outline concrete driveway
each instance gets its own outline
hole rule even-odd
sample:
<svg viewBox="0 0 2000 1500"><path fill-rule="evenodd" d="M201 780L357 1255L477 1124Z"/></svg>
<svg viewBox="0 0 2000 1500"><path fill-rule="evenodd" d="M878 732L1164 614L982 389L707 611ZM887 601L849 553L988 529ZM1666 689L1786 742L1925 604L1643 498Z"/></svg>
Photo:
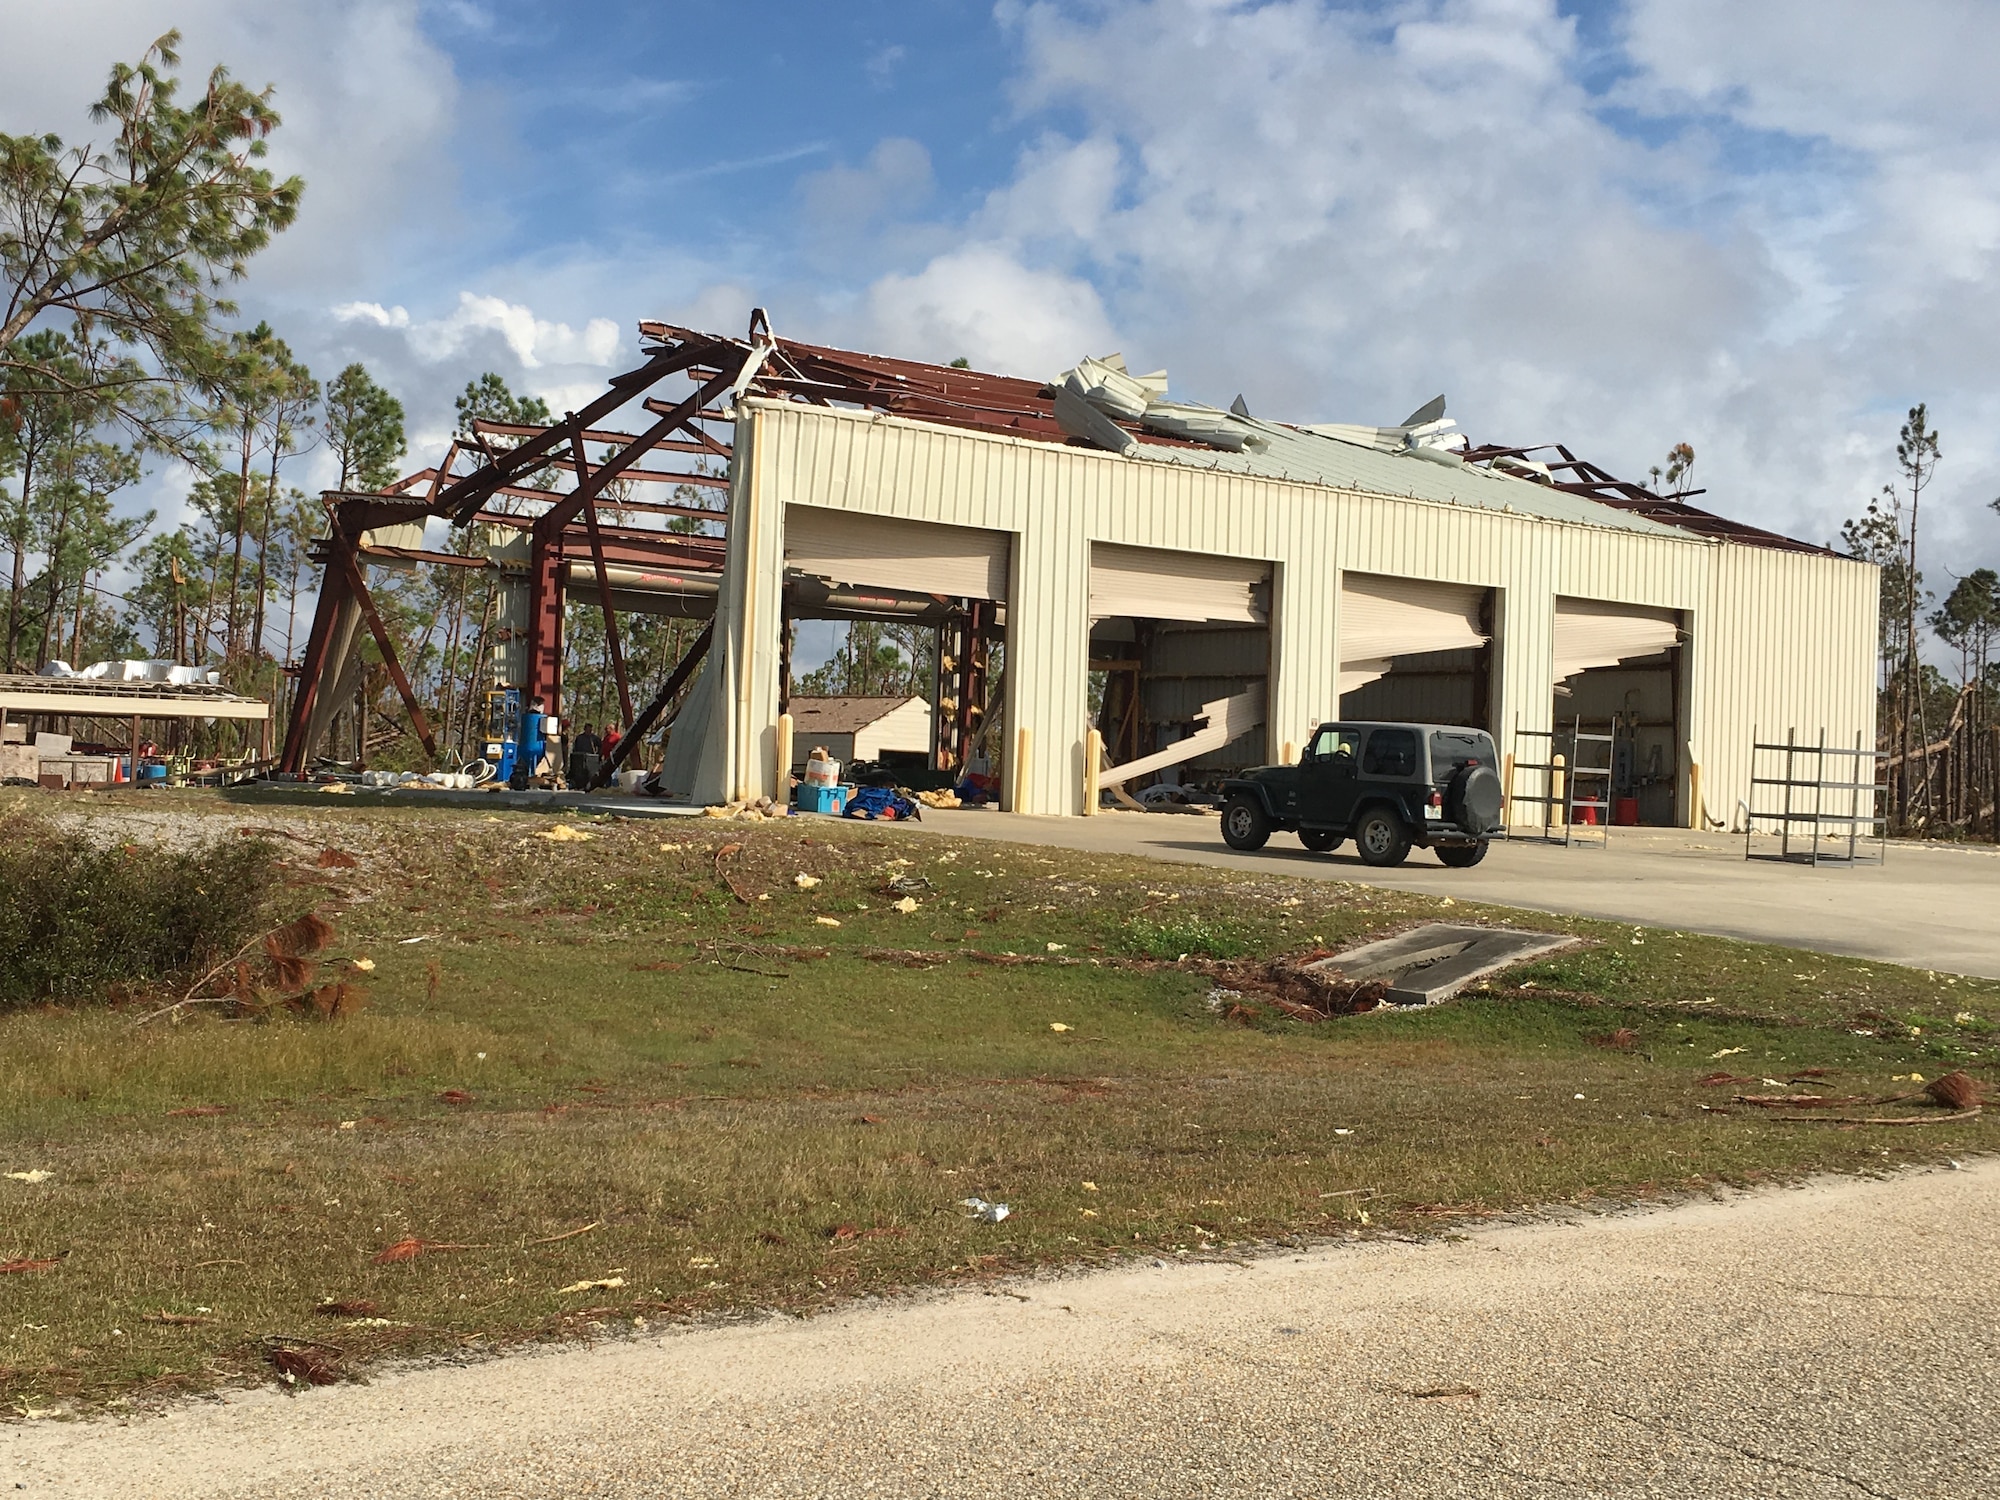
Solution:
<svg viewBox="0 0 2000 1500"><path fill-rule="evenodd" d="M1308 854L1291 834L1275 834L1266 849L1246 856L1224 846L1214 814L1113 812L1090 818L1041 818L968 810L926 811L920 827L937 832L1350 882L1785 945L1961 974L2000 978L2000 849L1894 843L1881 863L1809 867L1746 859L1743 837L1660 829L1611 829L1608 847L1567 847L1522 841L1496 845L1473 870L1447 870L1422 850L1397 870L1379 871L1362 864L1348 845L1330 855ZM1759 839L1758 849L1775 851L1776 840Z"/></svg>

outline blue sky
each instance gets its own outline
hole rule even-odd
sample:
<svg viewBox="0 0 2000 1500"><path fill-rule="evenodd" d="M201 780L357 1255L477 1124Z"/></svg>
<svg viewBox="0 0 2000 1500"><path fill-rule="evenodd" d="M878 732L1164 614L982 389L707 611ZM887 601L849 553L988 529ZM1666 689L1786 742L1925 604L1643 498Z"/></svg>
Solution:
<svg viewBox="0 0 2000 1500"><path fill-rule="evenodd" d="M281 7L236 0L0 0L0 129L86 132L83 110L108 68L175 20L192 74L217 61L278 92L277 160L308 178L305 212L241 289L246 316L267 316L318 372L363 358L411 409L415 464L433 457L465 380L489 367L560 407L579 404L636 351L633 323L650 315L733 332L762 304L782 333L1041 376L1111 348L1170 374L1176 393L1297 420L1392 421L1440 390L1474 439L1561 440L1631 478L1686 439L1715 509L1822 540L1891 478L1895 428L1905 406L1928 399L1946 452L1926 513L1933 581L2000 556L2000 375L2000 96L1987 75L2000 46L2000 8L1987 1L1615 0L1575 7L1544 0L877 0L563 5L504 0L331 0ZM310 456L293 482L319 482Z"/></svg>

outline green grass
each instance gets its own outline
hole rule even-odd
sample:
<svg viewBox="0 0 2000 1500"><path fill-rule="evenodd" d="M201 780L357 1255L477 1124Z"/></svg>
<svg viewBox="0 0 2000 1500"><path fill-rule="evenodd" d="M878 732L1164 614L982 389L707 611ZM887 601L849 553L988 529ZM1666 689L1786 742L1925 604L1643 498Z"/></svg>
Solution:
<svg viewBox="0 0 2000 1500"><path fill-rule="evenodd" d="M275 915L318 909L338 925L335 965L367 960L370 1007L345 1021L133 1021L139 1007L51 1009L0 1017L0 1171L49 1170L40 1184L0 1180L0 1258L66 1256L51 1270L1 1276L0 1392L17 1412L269 1379L265 1336L314 1336L340 1345L347 1372L391 1355L487 1348L748 1308L812 1308L854 1295L1135 1254L1201 1255L1349 1233L1424 1232L1470 1217L1592 1199L1630 1200L1822 1170L1869 1169L1986 1148L1985 1119L1902 1130L1783 1125L1698 1082L1719 1069L1762 1079L1823 1067L1836 1093L1885 1094L1896 1076L1986 1065L2000 986L1741 943L1535 915L1519 919L1591 939L1448 1007L1320 1023L1228 1023L1205 1003L1209 984L1177 959L1303 951L1432 917L1519 916L1397 892L842 826L592 821L589 842L549 842L553 819L411 810L247 810L199 797L93 805L179 806L223 834L258 827L285 852ZM407 1236L464 1247L376 1265L377 1252ZM974 1224L957 1204L971 1195L1010 1203L1005 1223ZM324 1298L375 1302L368 1320L316 1317ZM359 863L323 868L329 846ZM1626 1027L1630 1051L1598 1045Z"/></svg>

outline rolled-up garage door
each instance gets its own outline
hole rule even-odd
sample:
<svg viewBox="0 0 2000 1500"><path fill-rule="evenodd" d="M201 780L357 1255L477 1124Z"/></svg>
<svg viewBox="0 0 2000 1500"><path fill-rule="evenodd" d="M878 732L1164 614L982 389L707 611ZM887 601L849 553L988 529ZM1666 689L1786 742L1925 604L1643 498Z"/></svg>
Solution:
<svg viewBox="0 0 2000 1500"><path fill-rule="evenodd" d="M800 505L786 506L785 566L835 583L949 597L1005 601L1011 538L1009 533Z"/></svg>
<svg viewBox="0 0 2000 1500"><path fill-rule="evenodd" d="M1589 669L1614 665L1622 661L1656 655L1680 642L1677 611L1640 606L1571 598L1557 598L1554 625L1554 681L1561 682Z"/></svg>
<svg viewBox="0 0 2000 1500"><path fill-rule="evenodd" d="M1346 694L1390 672L1394 657L1479 647L1489 638L1479 626L1485 590L1480 587L1348 572L1342 576L1340 611L1341 694Z"/></svg>
<svg viewBox="0 0 2000 1500"><path fill-rule="evenodd" d="M1229 622L1251 624L1268 624L1270 565L1263 561L1094 542L1091 549L1090 613L1093 620L1121 617L1161 620Z"/></svg>

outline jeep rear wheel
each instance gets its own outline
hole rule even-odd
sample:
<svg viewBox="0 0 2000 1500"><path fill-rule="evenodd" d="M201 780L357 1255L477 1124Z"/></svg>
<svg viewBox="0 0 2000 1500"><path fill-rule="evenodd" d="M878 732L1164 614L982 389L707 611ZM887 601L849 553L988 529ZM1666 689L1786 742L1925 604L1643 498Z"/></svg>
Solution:
<svg viewBox="0 0 2000 1500"><path fill-rule="evenodd" d="M1342 840L1342 835L1328 830L1300 830L1298 835L1301 845L1310 852L1321 853L1328 852L1338 847Z"/></svg>
<svg viewBox="0 0 2000 1500"><path fill-rule="evenodd" d="M1469 868L1478 864L1485 856L1488 846L1484 841L1473 845L1453 845L1437 847L1435 851L1441 863L1450 868Z"/></svg>
<svg viewBox="0 0 2000 1500"><path fill-rule="evenodd" d="M1271 822L1262 807L1250 797L1238 796L1230 800L1225 806L1221 816L1222 830L1225 841L1232 849L1247 852L1258 850L1266 844L1271 832Z"/></svg>
<svg viewBox="0 0 2000 1500"><path fill-rule="evenodd" d="M1407 857L1411 848L1410 836L1401 819L1389 810L1377 807L1364 813L1356 827L1354 836L1357 852L1364 863L1377 867L1399 866Z"/></svg>

